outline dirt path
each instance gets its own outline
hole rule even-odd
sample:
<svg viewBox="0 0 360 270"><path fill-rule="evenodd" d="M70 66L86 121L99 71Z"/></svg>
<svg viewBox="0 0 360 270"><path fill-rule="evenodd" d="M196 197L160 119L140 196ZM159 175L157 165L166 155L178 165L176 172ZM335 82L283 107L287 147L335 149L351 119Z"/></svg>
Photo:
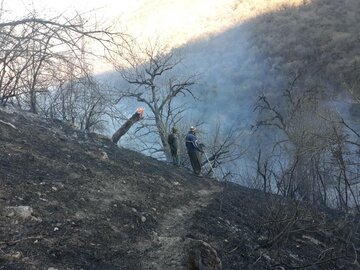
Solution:
<svg viewBox="0 0 360 270"><path fill-rule="evenodd" d="M153 244L143 262L143 269L151 270L166 269L187 269L184 265L184 258L188 255L184 251L184 246L186 238L191 234L190 228L192 224L192 218L195 213L208 206L218 192L219 192L223 189L218 186L211 185L211 189L203 189L196 191L197 200L190 201L176 208L171 209L159 225L156 233L153 238Z"/></svg>

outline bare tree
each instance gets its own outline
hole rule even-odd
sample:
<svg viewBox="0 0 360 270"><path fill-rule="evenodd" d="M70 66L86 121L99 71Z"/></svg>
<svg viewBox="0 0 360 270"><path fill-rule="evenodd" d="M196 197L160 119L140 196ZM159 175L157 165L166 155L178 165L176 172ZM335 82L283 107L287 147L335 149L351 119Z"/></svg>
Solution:
<svg viewBox="0 0 360 270"><path fill-rule="evenodd" d="M289 87L283 92L283 98L280 104L265 95L260 96L256 108L259 113L257 127L270 128L266 130L279 134L272 141L268 139L267 144L272 146L272 151L268 157L263 156L263 164L279 164L272 169L273 176L271 181L282 195L296 199L302 199L325 205L335 206L345 210L355 207L359 212L359 195L357 190L360 182L357 168L359 164L357 160L359 145L357 141L359 137L356 128L345 121L329 104L323 101L323 97L318 94L316 86L307 91L297 85L298 76L290 82ZM265 178L265 167L261 166L258 161L257 172ZM329 194L337 199L337 203L329 200ZM269 176L264 183L268 183Z"/></svg>
<svg viewBox="0 0 360 270"><path fill-rule="evenodd" d="M217 173L216 178L225 180L232 177L233 167L237 167L235 165L243 156L247 149L241 144L242 140L242 130L235 126L236 125L232 125L228 129L219 122L215 126L211 128L207 131L207 135L202 139L204 154L203 161L201 165L205 168L207 168L207 174L214 174L214 170Z"/></svg>
<svg viewBox="0 0 360 270"><path fill-rule="evenodd" d="M302 74L299 74L291 80L288 87L283 92L283 99L280 99L280 104L271 100L265 95L260 96L256 106L259 113L259 118L257 123L257 127L269 127L273 132L281 134L273 143L273 153L268 157L279 159L278 164L282 164L286 163L285 168L282 166L277 166L280 173L272 172L278 177L273 179L277 187L285 197L300 198L307 200L314 200L317 196L316 194L319 189L314 187L319 185L318 178L318 171L311 168L318 168L319 156L326 157L332 145L328 139L328 134L331 129L330 125L317 116L321 108L318 97L317 86L305 91L298 87L297 84ZM263 164L274 164L275 161L270 161L263 157ZM257 172L265 175L264 168L260 170L258 161ZM270 184L264 180L264 183Z"/></svg>
<svg viewBox="0 0 360 270"><path fill-rule="evenodd" d="M148 107L151 115L148 116L142 127L148 129L147 134L155 134L160 140L158 146L152 145L144 150L155 152L163 152L168 159L169 157L169 148L167 144L167 136L171 125L177 122L184 110L183 104L179 100L180 95L184 96L189 95L195 98L191 89L195 82L195 76L182 77L173 75L176 68L181 62L181 58L176 57L174 51L168 51L162 46L156 44L152 46L150 45L144 48L130 47L126 54L121 55L126 64L121 65L115 63L117 69L121 76L130 86L129 90L119 92L120 97L119 100L126 98L131 99Z"/></svg>
<svg viewBox="0 0 360 270"><path fill-rule="evenodd" d="M37 103L36 101L37 93L46 91L56 83L64 66L70 64L74 66L78 69L83 69L87 56L96 55L90 50L86 49L83 45L86 40L96 43L99 48L109 51L118 46L125 35L113 32L108 28L97 29L96 25L93 25L81 15L77 13L71 17L67 17L60 15L49 19L45 19L38 17L35 11L22 19L11 21L0 21L0 37L1 43L0 56L0 100L2 104L6 104L10 100L16 99L20 106L24 100L28 100L29 108L32 112L37 112Z"/></svg>
<svg viewBox="0 0 360 270"><path fill-rule="evenodd" d="M53 81L54 85L45 92L40 95L37 103L40 109L39 113L40 113L46 117L60 119L68 122L75 127L88 132L91 131L103 131L104 127L105 118L111 105L111 101L107 94L106 90L101 87L100 83L96 81L90 70L85 73L82 70L78 75L74 68L74 67L70 65L67 72L63 71L59 77L54 75L53 80L56 78L59 82Z"/></svg>

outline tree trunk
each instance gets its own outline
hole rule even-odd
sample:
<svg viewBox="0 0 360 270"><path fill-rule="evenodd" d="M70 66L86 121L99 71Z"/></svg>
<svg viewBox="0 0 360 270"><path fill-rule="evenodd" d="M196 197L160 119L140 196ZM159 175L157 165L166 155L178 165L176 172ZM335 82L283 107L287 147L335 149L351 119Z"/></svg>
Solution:
<svg viewBox="0 0 360 270"><path fill-rule="evenodd" d="M170 150L170 148L167 141L167 134L166 129L163 123L160 119L159 117L155 116L155 120L157 128L158 129L161 142L165 156L167 161L171 161L172 160Z"/></svg>
<svg viewBox="0 0 360 270"><path fill-rule="evenodd" d="M36 114L37 114L36 96L36 93L34 89L31 89L30 94L30 112Z"/></svg>
<svg viewBox="0 0 360 270"><path fill-rule="evenodd" d="M138 109L120 128L114 133L112 137L112 141L115 143L117 143L123 135L127 133L127 132L131 127L134 124L143 118L143 109L142 111Z"/></svg>

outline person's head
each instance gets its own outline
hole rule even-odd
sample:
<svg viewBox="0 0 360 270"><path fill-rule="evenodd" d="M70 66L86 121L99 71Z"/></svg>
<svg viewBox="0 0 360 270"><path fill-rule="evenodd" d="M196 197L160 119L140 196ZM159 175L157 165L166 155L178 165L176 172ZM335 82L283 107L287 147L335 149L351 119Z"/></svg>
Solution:
<svg viewBox="0 0 360 270"><path fill-rule="evenodd" d="M178 130L174 127L172 129L172 133L177 133Z"/></svg>
<svg viewBox="0 0 360 270"><path fill-rule="evenodd" d="M194 134L195 134L196 130L197 129L193 126L191 126L189 131Z"/></svg>

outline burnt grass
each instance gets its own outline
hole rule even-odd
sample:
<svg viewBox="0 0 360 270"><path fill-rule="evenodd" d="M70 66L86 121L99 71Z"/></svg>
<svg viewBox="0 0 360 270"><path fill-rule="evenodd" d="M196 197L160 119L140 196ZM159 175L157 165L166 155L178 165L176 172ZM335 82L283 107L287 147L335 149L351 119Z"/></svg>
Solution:
<svg viewBox="0 0 360 270"><path fill-rule="evenodd" d="M286 200L278 196L266 194L231 183L220 183L205 177L196 177L186 168L176 168L169 164L117 146L107 138L100 135L80 132L61 121L44 119L28 113L1 108L0 116L0 269L118 269L190 269L176 259L186 257L186 250L173 247L169 239L189 239L203 240L215 248L222 263L223 269L359 269L356 255L359 249L358 221L357 216ZM29 206L34 210L30 217L23 218L5 211L10 207ZM165 253L157 259L154 255L157 251Z"/></svg>

